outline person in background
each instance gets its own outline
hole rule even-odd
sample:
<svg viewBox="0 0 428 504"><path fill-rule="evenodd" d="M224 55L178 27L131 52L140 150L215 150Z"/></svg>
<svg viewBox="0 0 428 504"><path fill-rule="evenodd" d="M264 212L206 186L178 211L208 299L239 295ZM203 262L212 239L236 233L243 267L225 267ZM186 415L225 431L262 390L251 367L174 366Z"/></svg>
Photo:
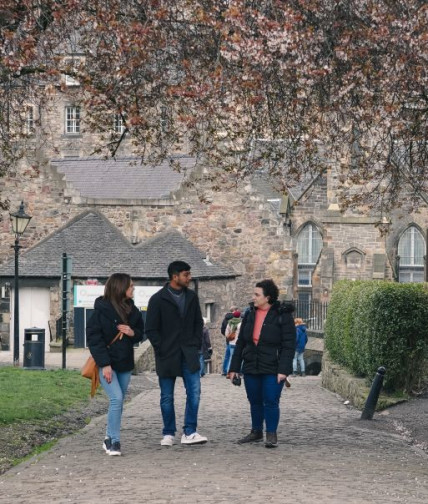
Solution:
<svg viewBox="0 0 428 504"><path fill-rule="evenodd" d="M228 341L226 337L226 345L224 357L222 367L222 375L225 376L227 375L229 363L230 363L230 349ZM233 318L233 312L238 309L237 308L236 306L231 306L230 311L226 313L221 325L221 333L224 337L225 336L225 332L227 327L227 325L230 319Z"/></svg>
<svg viewBox="0 0 428 504"><path fill-rule="evenodd" d="M134 366L134 344L143 340L144 332L144 324L141 312L135 306L133 300L134 286L129 275L124 273L115 273L110 276L105 285L104 296L97 298L94 304L94 311L87 323L86 331L88 347L99 369L100 382L109 398L106 433L103 448L109 456L121 456L120 431L124 400Z"/></svg>
<svg viewBox="0 0 428 504"><path fill-rule="evenodd" d="M202 444L207 442L207 438L197 433L197 421L201 389L199 353L202 345L203 321L198 296L194 291L188 288L191 280L190 265L183 261L173 261L168 267L169 282L149 299L146 321L146 334L154 349L156 365L156 371L159 379L160 393L160 404L163 422L161 446L171 446L175 443L176 423L174 400L175 381L178 376L182 377L186 392L186 402L183 431L181 438L181 444L185 445Z"/></svg>
<svg viewBox="0 0 428 504"><path fill-rule="evenodd" d="M227 378L229 378L229 371L230 365L235 348L235 346L237 341L242 320L241 317L241 313L238 309L233 312L233 318L230 319L227 325L225 333L226 338L229 345L229 351L230 355L228 364L227 365Z"/></svg>
<svg viewBox="0 0 428 504"><path fill-rule="evenodd" d="M293 361L293 376L297 376L298 363L300 367L300 374L302 377L306 376L305 371L304 353L306 345L308 341L307 330L306 326L302 318L295 318L296 334L296 349Z"/></svg>
<svg viewBox="0 0 428 504"><path fill-rule="evenodd" d="M290 304L282 304L278 301L279 289L272 280L266 279L256 284L253 294L253 304L243 320L229 370L231 383L238 376L242 369L247 396L250 403L251 421L252 428L250 433L237 442L241 444L263 440L263 426L266 425L266 434L265 447L270 448L278 447L277 430L280 414L279 403L282 390L288 376L292 371L292 364L296 342L296 331L292 314L294 307Z"/></svg>
<svg viewBox="0 0 428 504"><path fill-rule="evenodd" d="M207 318L203 317L204 324L203 329L202 340L202 344L200 352L200 376L203 377L206 373L206 363L205 361L210 359L212 354L212 348L210 339L209 332L207 325Z"/></svg>

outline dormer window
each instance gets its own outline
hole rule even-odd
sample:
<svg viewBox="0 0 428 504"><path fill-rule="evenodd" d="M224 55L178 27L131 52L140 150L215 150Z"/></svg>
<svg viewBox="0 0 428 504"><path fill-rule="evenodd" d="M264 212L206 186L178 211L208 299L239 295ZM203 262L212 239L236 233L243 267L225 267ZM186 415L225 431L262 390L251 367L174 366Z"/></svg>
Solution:
<svg viewBox="0 0 428 504"><path fill-rule="evenodd" d="M64 63L70 73L74 73L79 67L81 63L81 62L80 58L68 58L64 60ZM66 87L67 86L80 86L80 82L74 77L73 76L66 73L64 74L65 80Z"/></svg>

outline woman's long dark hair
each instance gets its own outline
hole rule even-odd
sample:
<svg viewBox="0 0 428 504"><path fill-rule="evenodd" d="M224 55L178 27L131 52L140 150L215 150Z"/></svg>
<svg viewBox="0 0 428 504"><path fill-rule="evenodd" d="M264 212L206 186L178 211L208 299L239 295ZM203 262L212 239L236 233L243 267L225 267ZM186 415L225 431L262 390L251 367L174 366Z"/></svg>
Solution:
<svg viewBox="0 0 428 504"><path fill-rule="evenodd" d="M126 297L126 292L131 284L131 277L125 273L113 273L108 279L105 286L104 295L104 299L109 300L124 323L126 323L131 310L131 306Z"/></svg>

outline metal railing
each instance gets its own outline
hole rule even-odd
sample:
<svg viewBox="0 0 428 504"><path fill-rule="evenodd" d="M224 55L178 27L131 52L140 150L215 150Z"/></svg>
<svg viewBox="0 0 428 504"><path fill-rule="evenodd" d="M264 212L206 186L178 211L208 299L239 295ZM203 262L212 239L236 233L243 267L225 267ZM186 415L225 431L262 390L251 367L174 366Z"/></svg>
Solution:
<svg viewBox="0 0 428 504"><path fill-rule="evenodd" d="M308 329L316 331L324 331L324 324L326 319L328 303L324 302L314 301L310 301L310 302L298 300L294 300L295 310L294 317L302 318L306 325Z"/></svg>

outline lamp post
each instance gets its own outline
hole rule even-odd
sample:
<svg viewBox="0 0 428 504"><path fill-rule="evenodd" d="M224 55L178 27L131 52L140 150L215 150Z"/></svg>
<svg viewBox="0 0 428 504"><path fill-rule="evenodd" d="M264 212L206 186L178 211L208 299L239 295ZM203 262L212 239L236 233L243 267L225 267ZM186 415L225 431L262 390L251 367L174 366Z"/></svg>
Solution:
<svg viewBox="0 0 428 504"><path fill-rule="evenodd" d="M26 214L24 210L24 204L22 201L17 212L13 213L10 213L10 217L12 224L12 229L15 235L15 244L11 246L15 252L15 268L14 291L14 343L13 362L14 366L19 366L19 270L18 265L19 249L22 248L19 244L20 237L24 232L28 225L32 217Z"/></svg>

